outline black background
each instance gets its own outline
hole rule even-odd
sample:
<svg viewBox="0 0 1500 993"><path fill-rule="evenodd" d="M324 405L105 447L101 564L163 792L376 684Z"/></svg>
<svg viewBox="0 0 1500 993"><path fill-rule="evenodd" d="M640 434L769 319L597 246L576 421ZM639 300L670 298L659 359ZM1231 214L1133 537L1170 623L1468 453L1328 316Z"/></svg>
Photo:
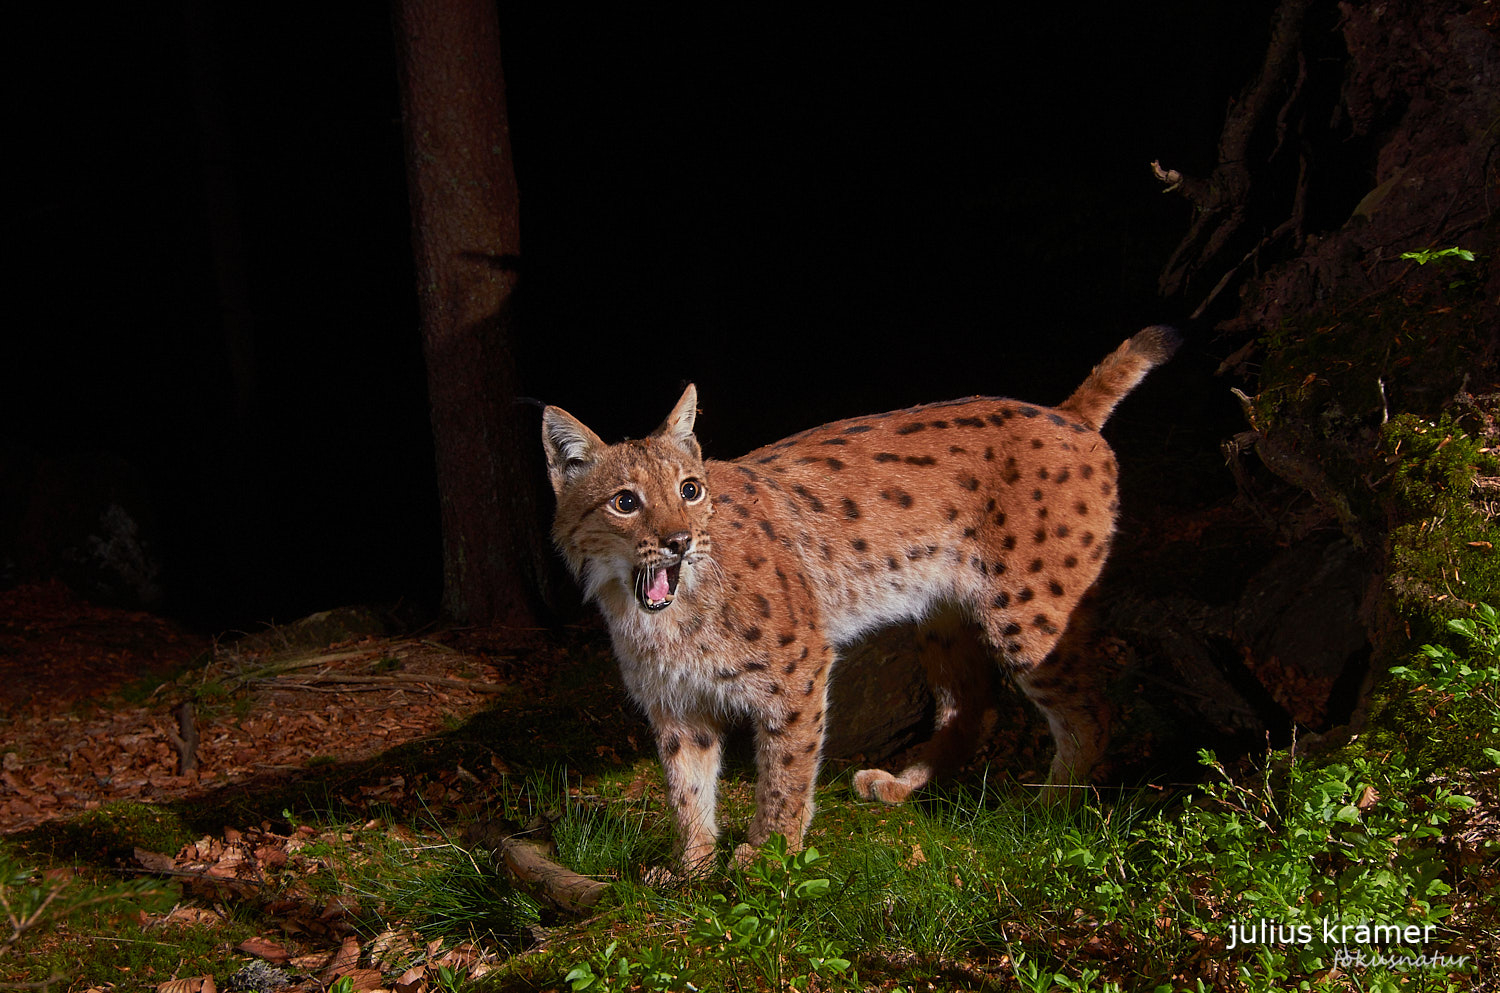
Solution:
<svg viewBox="0 0 1500 993"><path fill-rule="evenodd" d="M994 5L986 16L855 8L823 15L738 10L604 15L584 8L547 14L501 10L502 36L521 209L523 284L514 350L526 394L567 408L608 438L650 431L690 379L700 388L699 433L709 454L727 457L828 419L975 393L1059 402L1105 352L1142 325L1183 318L1155 294L1156 273L1190 221L1186 201L1162 194L1148 163L1207 173L1227 104L1260 64L1270 4L1175 0L1149 4ZM249 625L359 600L436 600L440 571L437 501L412 276L399 108L389 12L382 4L230 5L209 11L187 4L56 8L14 17L11 100L14 116L9 312L0 341L0 457L35 460L103 450L126 457L147 480L167 565L168 610L204 626ZM224 326L225 301L212 261L210 208L233 206L236 257L253 345L253 389L240 416ZM1191 326L1182 370L1112 424L1111 437L1155 432L1153 416L1201 424L1208 392L1194 385L1214 361L1212 339ZM228 177L228 199L210 193L214 175Z"/></svg>

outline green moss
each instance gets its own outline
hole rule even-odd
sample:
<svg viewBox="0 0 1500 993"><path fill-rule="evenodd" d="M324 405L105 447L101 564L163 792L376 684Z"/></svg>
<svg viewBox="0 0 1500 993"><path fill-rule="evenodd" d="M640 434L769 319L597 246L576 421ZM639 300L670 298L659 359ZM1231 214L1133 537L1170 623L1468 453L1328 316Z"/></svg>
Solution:
<svg viewBox="0 0 1500 993"><path fill-rule="evenodd" d="M198 835L174 808L132 801L120 801L107 804L67 822L49 823L15 838L17 847L32 854L63 860L83 862L106 867L131 857L136 847L158 852L174 853Z"/></svg>
<svg viewBox="0 0 1500 993"><path fill-rule="evenodd" d="M1433 280L1413 285L1399 285L1380 294L1327 305L1267 335L1258 393L1249 414L1262 436L1261 457L1281 475L1296 482L1336 516L1350 537L1360 544L1381 547L1389 515L1383 424L1405 411L1432 418L1464 387L1484 351L1483 297L1477 283L1451 283Z"/></svg>
<svg viewBox="0 0 1500 993"><path fill-rule="evenodd" d="M1399 522L1390 535L1390 584L1404 613L1441 619L1465 615L1474 602L1500 602L1500 528L1472 496L1475 477L1500 475L1500 459L1488 452L1447 413L1432 422L1407 413L1390 421L1384 433L1388 458L1395 466L1391 489L1394 516Z"/></svg>

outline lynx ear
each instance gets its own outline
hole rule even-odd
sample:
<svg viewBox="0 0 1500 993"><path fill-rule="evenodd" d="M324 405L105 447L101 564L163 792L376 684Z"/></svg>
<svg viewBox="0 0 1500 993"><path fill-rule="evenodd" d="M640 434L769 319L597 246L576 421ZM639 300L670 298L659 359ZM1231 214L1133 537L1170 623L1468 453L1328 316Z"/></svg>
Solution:
<svg viewBox="0 0 1500 993"><path fill-rule="evenodd" d="M547 461L549 478L556 493L560 495L565 482L592 465L607 446L599 437L574 417L560 408L549 406L543 412L543 440Z"/></svg>
<svg viewBox="0 0 1500 993"><path fill-rule="evenodd" d="M688 384L676 405L661 425L653 433L653 437L663 437L674 441L691 452L697 458L701 458L701 450L693 433L697 409L697 394L695 385Z"/></svg>

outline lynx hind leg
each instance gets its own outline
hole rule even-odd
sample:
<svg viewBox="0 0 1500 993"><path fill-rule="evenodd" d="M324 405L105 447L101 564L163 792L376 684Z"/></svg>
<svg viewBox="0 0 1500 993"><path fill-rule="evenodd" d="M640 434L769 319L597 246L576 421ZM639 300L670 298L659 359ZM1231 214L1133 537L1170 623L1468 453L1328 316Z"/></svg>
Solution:
<svg viewBox="0 0 1500 993"><path fill-rule="evenodd" d="M702 877L712 871L717 837L716 808L717 782L720 768L723 730L717 721L702 715L681 716L657 711L650 715L665 776L667 799L676 818L678 853L683 873L690 878Z"/></svg>
<svg viewBox="0 0 1500 993"><path fill-rule="evenodd" d="M982 726L984 711L992 702L993 657L972 626L959 615L950 613L931 620L919 633L919 653L926 677L935 699L934 733L898 775L876 768L860 770L854 776L854 790L861 798L899 805L928 782L951 774L975 753Z"/></svg>
<svg viewBox="0 0 1500 993"><path fill-rule="evenodd" d="M1013 669L1016 684L1046 718L1055 749L1043 798L1048 802L1075 803L1082 799L1090 780L1090 774L1108 746L1110 717L1108 706L1100 690L1100 681L1082 624L1074 624L1041 663Z"/></svg>

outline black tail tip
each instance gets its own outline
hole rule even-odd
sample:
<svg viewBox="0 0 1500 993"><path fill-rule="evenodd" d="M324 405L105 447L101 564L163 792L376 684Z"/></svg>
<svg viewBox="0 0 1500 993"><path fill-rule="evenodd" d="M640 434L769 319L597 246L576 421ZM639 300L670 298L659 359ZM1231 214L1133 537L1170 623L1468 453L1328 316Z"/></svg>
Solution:
<svg viewBox="0 0 1500 993"><path fill-rule="evenodd" d="M1155 325L1144 329L1132 337L1130 341L1131 351L1136 353L1156 364L1164 363L1176 352L1183 342L1182 336L1174 328L1164 325Z"/></svg>

